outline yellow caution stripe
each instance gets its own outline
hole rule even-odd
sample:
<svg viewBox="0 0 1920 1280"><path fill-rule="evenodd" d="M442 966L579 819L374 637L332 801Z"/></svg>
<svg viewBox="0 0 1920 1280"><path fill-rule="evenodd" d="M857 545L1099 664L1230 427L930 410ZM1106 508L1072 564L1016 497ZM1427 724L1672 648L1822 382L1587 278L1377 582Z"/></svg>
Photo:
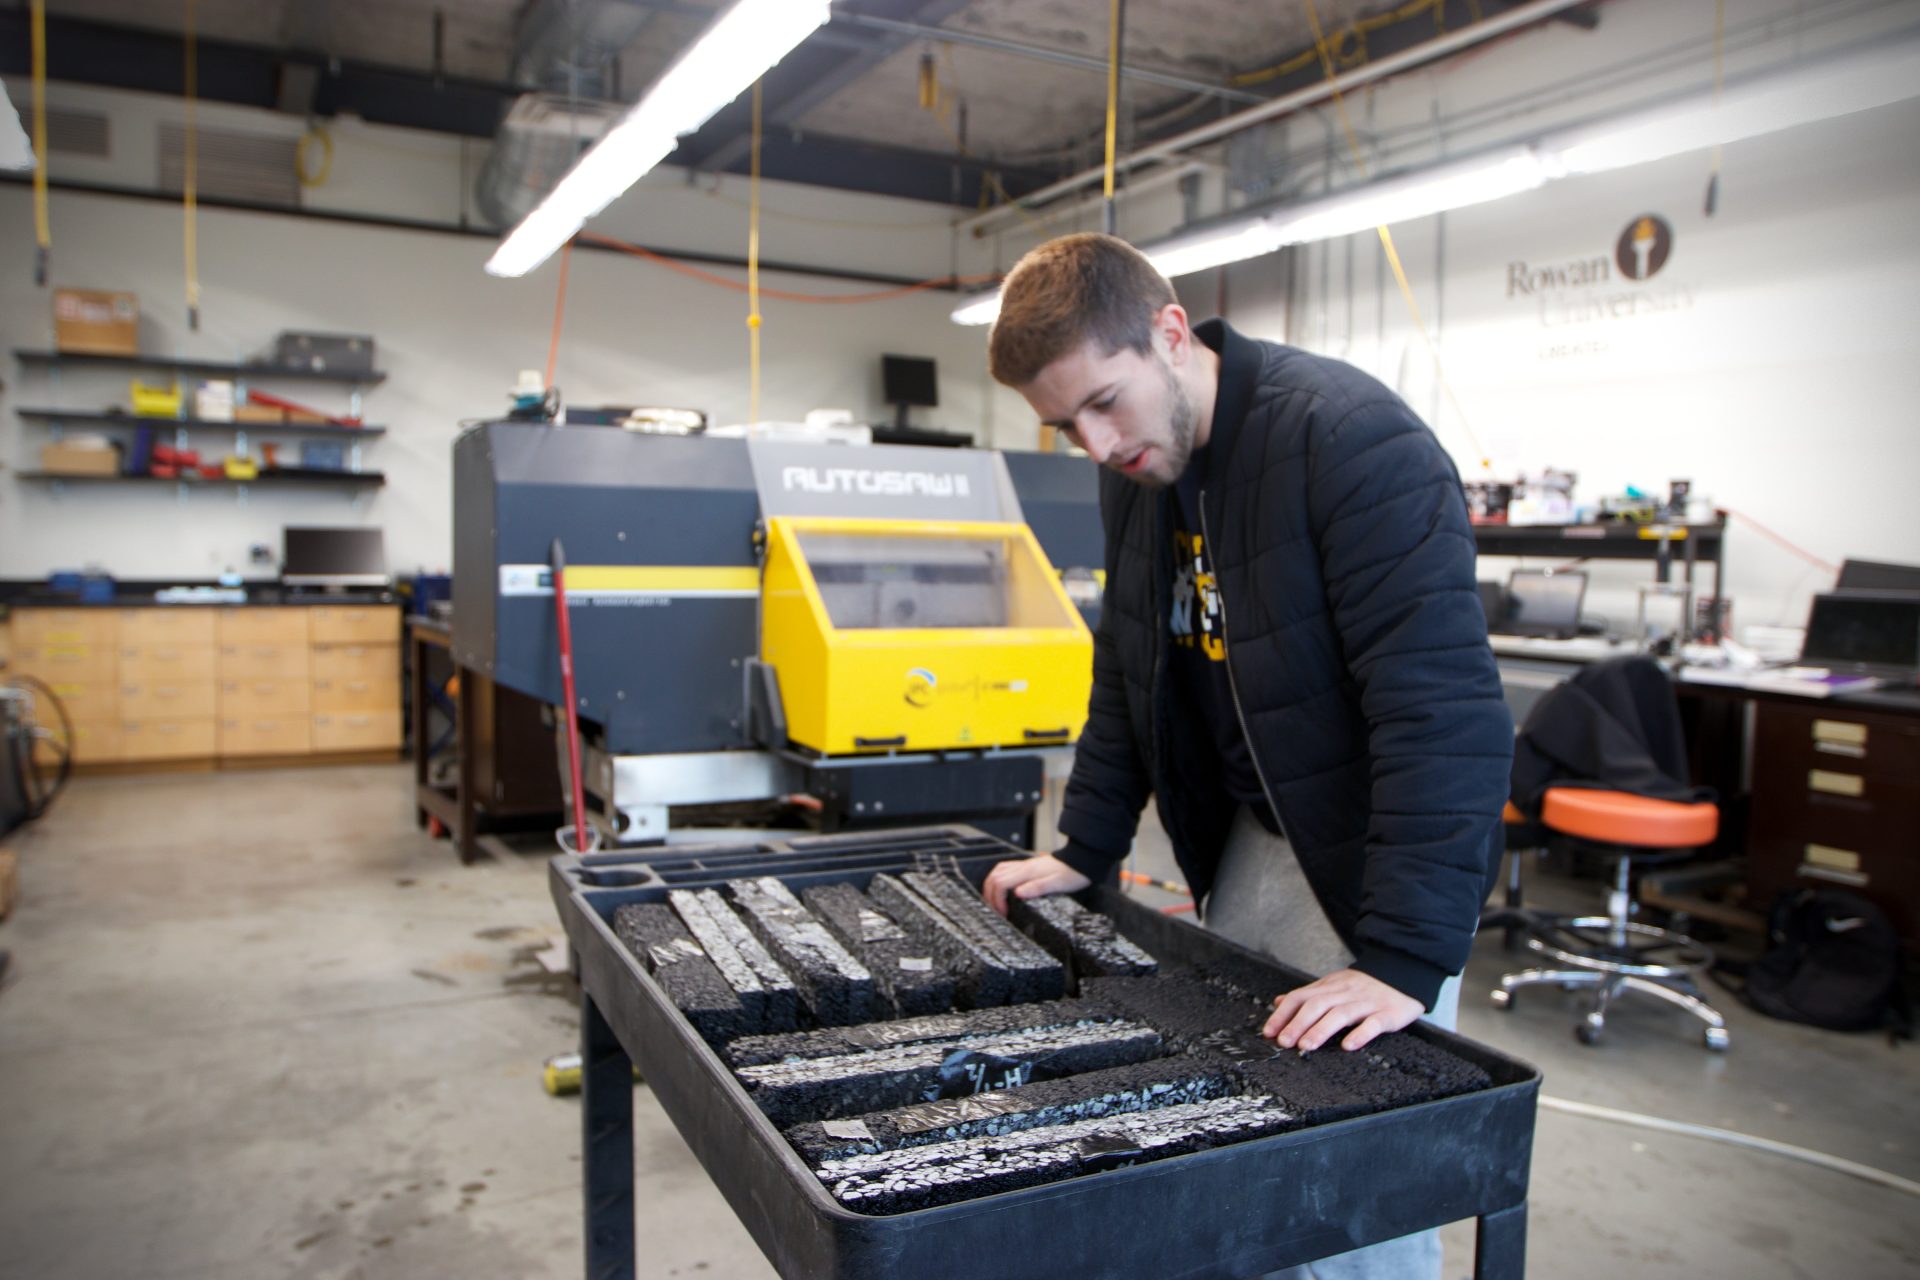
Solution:
<svg viewBox="0 0 1920 1280"><path fill-rule="evenodd" d="M702 566L668 565L635 566L569 565L564 573L568 596L691 597L754 597L759 593L759 569L753 566ZM501 565L500 570L500 595L505 596L551 596L552 572L547 565Z"/></svg>

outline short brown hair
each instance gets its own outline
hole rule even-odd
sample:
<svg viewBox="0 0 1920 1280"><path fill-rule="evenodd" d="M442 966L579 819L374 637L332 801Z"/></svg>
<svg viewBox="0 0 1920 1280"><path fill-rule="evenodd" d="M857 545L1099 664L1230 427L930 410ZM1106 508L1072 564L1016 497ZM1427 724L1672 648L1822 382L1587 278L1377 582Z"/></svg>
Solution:
<svg viewBox="0 0 1920 1280"><path fill-rule="evenodd" d="M1163 307L1178 301L1172 286L1137 249L1115 237L1091 232L1058 237L1033 249L1018 262L1002 283L1000 312L989 337L989 373L1002 384L1017 388L1032 382L1047 366L1091 339L1098 342L1107 356L1126 348L1146 355L1151 349L1153 319Z"/></svg>

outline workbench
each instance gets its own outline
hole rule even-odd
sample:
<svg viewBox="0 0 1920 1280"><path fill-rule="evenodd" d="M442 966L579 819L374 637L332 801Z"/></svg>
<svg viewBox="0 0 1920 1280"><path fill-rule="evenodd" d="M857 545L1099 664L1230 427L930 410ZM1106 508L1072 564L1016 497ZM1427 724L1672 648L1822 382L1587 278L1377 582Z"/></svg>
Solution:
<svg viewBox="0 0 1920 1280"><path fill-rule="evenodd" d="M616 907L744 875L776 875L790 886L867 882L875 871L909 868L927 856L977 884L994 862L1017 852L969 828L956 826L858 835L770 838L743 846L686 846L553 858L549 885L578 963L582 991L583 1151L586 1274L596 1280L647 1275L637 1262L633 1128L634 1066L778 1273L789 1280L1164 1280L1241 1279L1462 1219L1477 1219L1476 1280L1516 1280L1524 1274L1527 1188L1539 1074L1536 1069L1448 1032L1422 1026L1413 1031L1482 1066L1494 1082L1488 1089L980 1198L890 1215L859 1214L837 1203L611 929ZM1096 888L1081 896L1164 964L1205 963L1227 950L1274 969L1276 984L1306 981L1191 924L1139 904L1117 890Z"/></svg>
<svg viewBox="0 0 1920 1280"><path fill-rule="evenodd" d="M128 771L394 760L401 745L400 610L390 596L299 596L268 589L246 604L157 604L152 593L128 593L97 605L28 595L8 600L7 673L38 678L59 698L70 725L73 764L84 770Z"/></svg>
<svg viewBox="0 0 1920 1280"><path fill-rule="evenodd" d="M452 651L449 627L419 616L408 623L410 722L413 727L416 822L423 829L436 821L446 830L463 864L477 857L479 836L488 830L549 822L556 827L565 820L554 734L545 722L541 703L496 684L484 673L459 664ZM451 752L455 758L450 782L435 777L435 762Z"/></svg>

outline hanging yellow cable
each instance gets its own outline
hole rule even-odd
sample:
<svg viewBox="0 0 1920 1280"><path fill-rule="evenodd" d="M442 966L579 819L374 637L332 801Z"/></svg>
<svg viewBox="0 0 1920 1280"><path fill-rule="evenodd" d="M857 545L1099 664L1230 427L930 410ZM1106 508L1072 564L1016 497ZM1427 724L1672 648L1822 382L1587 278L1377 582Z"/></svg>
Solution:
<svg viewBox="0 0 1920 1280"><path fill-rule="evenodd" d="M750 338L750 392L748 422L760 422L761 382L761 342L762 320L759 301L759 241L762 126L762 84L757 79L753 87L750 157L750 206L748 260L747 264L749 303L747 322Z"/></svg>
<svg viewBox="0 0 1920 1280"><path fill-rule="evenodd" d="M33 141L35 165L33 179L33 202L36 242L35 283L43 288L48 282L51 243L48 185L47 113L45 100L46 74L45 0L33 0L31 7L32 93L34 110Z"/></svg>
<svg viewBox="0 0 1920 1280"><path fill-rule="evenodd" d="M1119 72L1120 12L1120 0L1110 0L1110 24L1109 59L1105 129L1105 159L1103 193L1109 203L1114 199Z"/></svg>
<svg viewBox="0 0 1920 1280"><path fill-rule="evenodd" d="M1376 231L1416 329L1429 354L1438 381L1483 469L1491 472L1492 464L1471 427L1465 411L1446 376L1440 353L1426 325L1389 228L1381 224ZM1327 45L1314 0L1306 0L1306 11L1324 72L1356 169L1362 178L1367 177L1367 165L1338 83L1331 53Z"/></svg>
<svg viewBox="0 0 1920 1280"><path fill-rule="evenodd" d="M197 132L196 128L197 54L194 21L196 0L185 0L184 51L185 122L183 222L187 315L190 330L198 332L200 292L197 267Z"/></svg>
<svg viewBox="0 0 1920 1280"><path fill-rule="evenodd" d="M1725 0L1716 0L1713 45L1713 100L1716 110L1720 103L1724 82L1723 68ZM1709 177L1704 204L1704 212L1707 217L1713 217L1717 211L1719 180L1724 146L1716 143L1711 153Z"/></svg>

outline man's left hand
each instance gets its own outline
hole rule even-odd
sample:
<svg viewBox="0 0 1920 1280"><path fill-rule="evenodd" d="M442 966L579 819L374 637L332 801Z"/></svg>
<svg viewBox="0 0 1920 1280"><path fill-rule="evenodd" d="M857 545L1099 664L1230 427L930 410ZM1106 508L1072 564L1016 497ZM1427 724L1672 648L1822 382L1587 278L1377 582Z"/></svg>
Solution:
<svg viewBox="0 0 1920 1280"><path fill-rule="evenodd" d="M1360 1049L1385 1032L1402 1030L1418 1019L1424 1010L1420 1002L1375 978L1352 969L1342 969L1277 998L1261 1033L1281 1047L1315 1051L1349 1026L1354 1028L1340 1043L1348 1051Z"/></svg>

